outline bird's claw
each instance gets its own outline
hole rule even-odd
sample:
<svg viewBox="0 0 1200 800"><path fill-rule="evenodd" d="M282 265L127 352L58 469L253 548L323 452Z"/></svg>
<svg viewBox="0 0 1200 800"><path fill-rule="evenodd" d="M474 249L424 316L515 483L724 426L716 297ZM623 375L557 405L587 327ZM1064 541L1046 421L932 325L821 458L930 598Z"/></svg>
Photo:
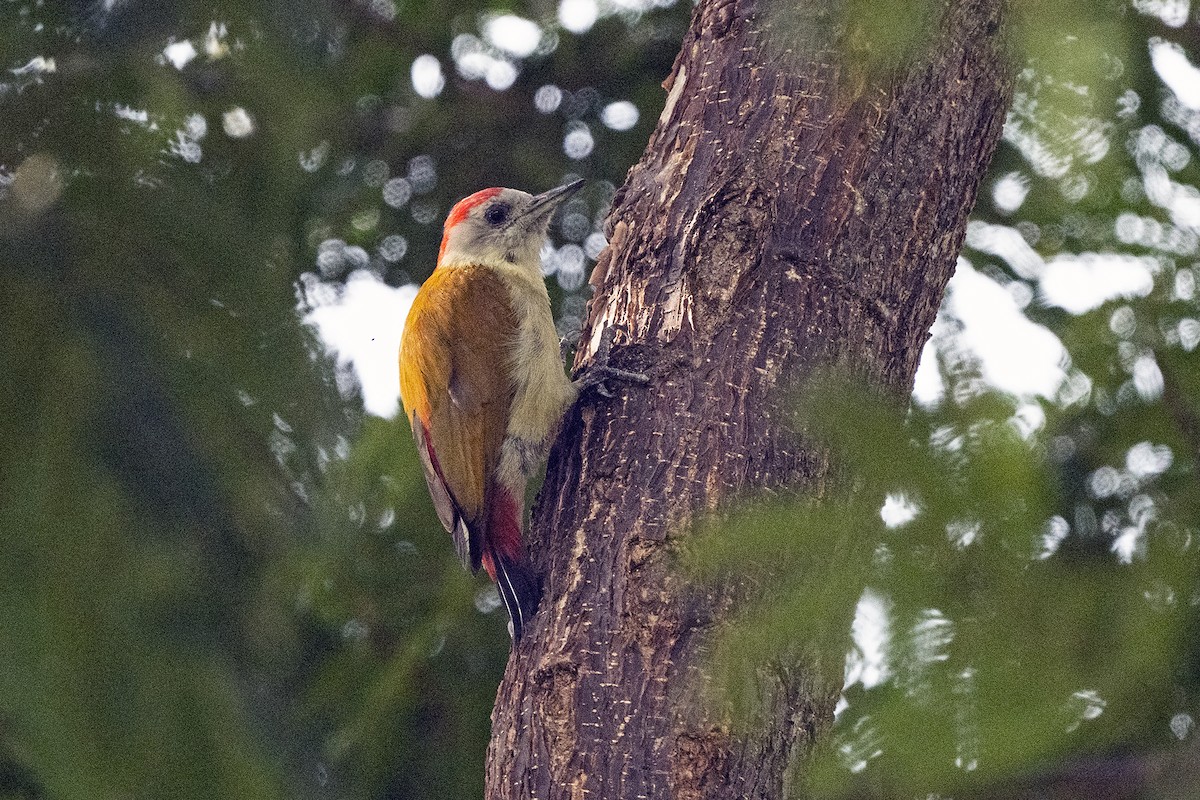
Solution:
<svg viewBox="0 0 1200 800"><path fill-rule="evenodd" d="M598 394L608 399L615 397L607 384L607 380L617 380L642 385L649 383L649 378L646 374L624 370L606 365L595 365L589 372L589 378L593 374L598 373L590 383L589 388L594 388Z"/></svg>
<svg viewBox="0 0 1200 800"><path fill-rule="evenodd" d="M615 326L609 326L604 329L593 357L576 381L581 393L592 388L603 397L610 399L615 396L606 383L610 379L643 385L649 383L649 377L643 373L626 370L611 366L608 362L615 334Z"/></svg>

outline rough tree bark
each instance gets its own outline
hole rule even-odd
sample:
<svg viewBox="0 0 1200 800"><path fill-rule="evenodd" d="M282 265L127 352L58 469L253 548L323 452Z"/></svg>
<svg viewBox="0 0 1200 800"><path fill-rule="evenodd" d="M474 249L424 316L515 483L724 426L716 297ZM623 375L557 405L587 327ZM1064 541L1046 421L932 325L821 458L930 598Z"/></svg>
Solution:
<svg viewBox="0 0 1200 800"><path fill-rule="evenodd" d="M583 364L605 326L619 326L612 363L649 372L650 385L622 387L616 400L589 399L573 411L554 449L531 527L534 557L545 575L546 593L536 622L511 658L497 697L486 776L488 798L779 798L832 718L835 696L794 670L762 676L766 710L760 730L740 735L690 698L703 679L702 638L716 612L671 569L671 552L693 515L745 493L787 486L820 492L827 464L786 430L779 388L822 365L845 364L887 391L906 394L962 242L968 212L1002 126L1012 83L999 36L1003 0L951 0L934 3L928 43L906 67L871 77L839 57L856 34L829 9L843 4L801 0L766 6L766 0L701 0L670 77L665 108L642 159L631 171L607 223L610 244L592 276L596 289L578 361Z"/></svg>

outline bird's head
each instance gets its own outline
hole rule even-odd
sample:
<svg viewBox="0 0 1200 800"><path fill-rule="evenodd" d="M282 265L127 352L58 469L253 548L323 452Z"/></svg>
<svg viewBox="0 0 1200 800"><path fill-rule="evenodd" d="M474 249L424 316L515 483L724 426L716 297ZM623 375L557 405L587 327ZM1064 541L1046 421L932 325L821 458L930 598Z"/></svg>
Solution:
<svg viewBox="0 0 1200 800"><path fill-rule="evenodd" d="M508 188L491 188L480 191L458 202L451 211L444 225L444 233L437 266L460 264L515 264L540 269L540 252L553 212L584 184L582 179L535 196L522 191Z"/></svg>

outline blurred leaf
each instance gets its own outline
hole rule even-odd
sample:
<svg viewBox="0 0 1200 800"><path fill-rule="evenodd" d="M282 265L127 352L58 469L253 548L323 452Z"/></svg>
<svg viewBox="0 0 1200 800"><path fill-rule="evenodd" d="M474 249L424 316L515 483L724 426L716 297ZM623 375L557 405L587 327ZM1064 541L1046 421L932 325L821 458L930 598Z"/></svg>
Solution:
<svg viewBox="0 0 1200 800"><path fill-rule="evenodd" d="M459 197L494 183L542 191L572 172L591 179L554 238L580 273L604 245L598 229L615 187L647 138L689 8L604 9L591 31L567 32L540 9L511 9L537 23L537 50L518 58L487 37L487 2L458 7L452 19L435 3L204 3L3 4L0 11L0 241L5 287L0 294L0 488L0 539L7 567L0 575L0 797L480 797L490 708L509 646L502 615L477 595L487 583L463 573L431 507L407 423L365 416L357 378L305 315L318 298L340 297L353 276L386 288L418 280L432 270L444 211ZM583 314L582 279L568 274L551 284L566 325ZM416 92L412 64L422 54L437 59L444 83L436 97ZM604 108L628 99L640 113L620 129L604 122ZM385 342L404 322L399 313L372 322L371 337ZM574 130L591 137L592 154L570 157L563 138ZM543 86L557 103L533 104Z"/></svg>

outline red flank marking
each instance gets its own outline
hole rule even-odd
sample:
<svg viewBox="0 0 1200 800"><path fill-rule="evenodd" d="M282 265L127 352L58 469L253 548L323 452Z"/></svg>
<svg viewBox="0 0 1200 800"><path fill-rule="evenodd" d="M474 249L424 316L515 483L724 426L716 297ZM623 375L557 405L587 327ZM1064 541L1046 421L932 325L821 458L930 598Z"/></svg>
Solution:
<svg viewBox="0 0 1200 800"><path fill-rule="evenodd" d="M520 510L511 493L505 488L498 486L493 490L489 512L488 534L491 544L500 555L512 562L523 561L521 546L521 529Z"/></svg>

